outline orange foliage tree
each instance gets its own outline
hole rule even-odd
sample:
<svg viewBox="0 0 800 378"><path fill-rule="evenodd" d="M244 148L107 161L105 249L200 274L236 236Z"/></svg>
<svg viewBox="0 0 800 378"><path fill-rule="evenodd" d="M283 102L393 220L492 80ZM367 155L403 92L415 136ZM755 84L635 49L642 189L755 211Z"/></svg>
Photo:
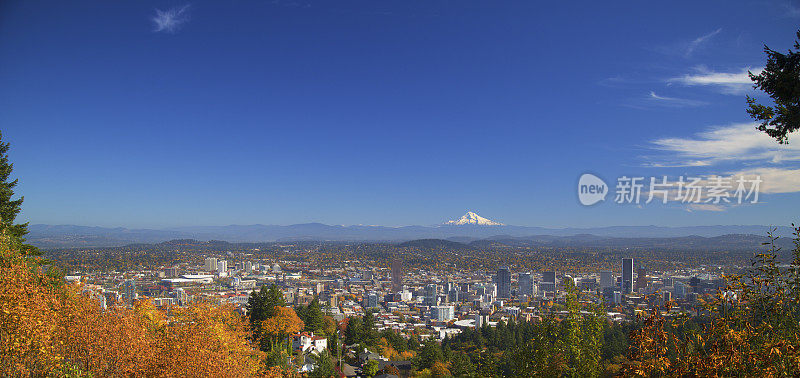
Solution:
<svg viewBox="0 0 800 378"><path fill-rule="evenodd" d="M262 321L260 329L260 338L266 339L269 343L271 350L279 349L282 342L290 335L298 332L304 328L304 323L297 315L293 309L288 307L275 306L274 316Z"/></svg>
<svg viewBox="0 0 800 378"><path fill-rule="evenodd" d="M187 374L202 376L283 376L296 374L285 369L264 367L264 353L253 347L247 325L231 306L217 306L206 303L197 303L185 308L157 309L148 301L138 301L133 308L121 307L102 308L91 292L80 285L67 285L44 274L39 266L9 247L8 238L0 234L0 371L3 375L16 376L72 375L77 376L183 376ZM303 326L292 312L281 318L287 325L276 327L286 333L295 331Z"/></svg>

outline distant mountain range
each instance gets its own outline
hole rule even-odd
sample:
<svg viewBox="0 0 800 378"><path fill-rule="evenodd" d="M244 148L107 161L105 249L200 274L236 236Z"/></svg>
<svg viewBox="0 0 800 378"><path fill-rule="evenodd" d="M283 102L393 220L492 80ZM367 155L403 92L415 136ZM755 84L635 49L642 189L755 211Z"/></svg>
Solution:
<svg viewBox="0 0 800 378"><path fill-rule="evenodd" d="M771 227L755 225L671 227L651 226L618 226L591 228L550 228L504 225L469 213L458 220L435 226L409 226L397 227L375 226L339 226L314 223L287 225L250 225L204 226L157 229L136 229L93 227L69 225L47 225L37 224L29 226L28 242L41 248L78 248L119 246L137 243L158 243L175 239L218 240L233 242L338 241L375 241L396 243L422 239L445 239L456 242L469 243L484 239L503 239L512 242L516 237L532 240L557 242L558 238L568 236L573 240L597 238L670 238L696 236L703 237L716 237L726 235L748 235L765 236ZM784 238L791 236L791 227L778 227L775 234Z"/></svg>

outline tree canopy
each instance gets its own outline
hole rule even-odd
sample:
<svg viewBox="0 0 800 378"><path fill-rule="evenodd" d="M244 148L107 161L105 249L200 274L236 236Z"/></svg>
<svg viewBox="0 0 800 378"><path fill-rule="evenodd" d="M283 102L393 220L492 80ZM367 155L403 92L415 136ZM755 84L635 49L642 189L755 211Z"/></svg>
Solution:
<svg viewBox="0 0 800 378"><path fill-rule="evenodd" d="M759 104L756 99L747 96L748 107L747 111L751 117L760 123L757 128L782 144L788 143L788 135L800 128L800 31L797 31L794 50L790 49L785 54L771 49L765 45L764 50L767 56L767 60L764 70L758 74L749 73L751 79L754 83L754 87L761 90L771 97L774 105L770 106Z"/></svg>

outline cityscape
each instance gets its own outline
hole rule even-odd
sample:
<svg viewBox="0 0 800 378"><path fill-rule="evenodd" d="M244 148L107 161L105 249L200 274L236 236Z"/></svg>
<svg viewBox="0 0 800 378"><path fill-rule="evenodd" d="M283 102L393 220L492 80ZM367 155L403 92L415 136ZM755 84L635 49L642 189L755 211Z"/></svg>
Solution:
<svg viewBox="0 0 800 378"><path fill-rule="evenodd" d="M145 300L160 308L181 308L198 302L229 306L246 318L253 312L254 297L273 290L283 304L301 314L312 307L323 320L317 329L305 327L285 336L292 342L284 357L298 374L312 374L316 366L314 356L329 354L333 359L337 376L377 376L381 374L416 377L444 367L419 359L425 344L447 345L503 324L543 324L549 320L563 322L575 314L575 305L583 309L578 312L602 321L602 339L621 338L618 345L602 347L602 375L622 375L628 362L626 333L648 314L657 313L676 319L701 319L710 315L708 304L729 288L731 274L746 274L755 246L747 244L730 250L723 256L719 250L693 252L704 259L688 265L682 253L693 246L660 251L657 247L604 248L600 254L593 248L560 248L510 245L494 239L488 247L483 240L468 244L439 239L421 239L402 243L336 242L307 242L235 243L174 240L156 244L90 249L65 249L50 256L63 262L67 281L80 286L84 294L99 302L100 307L133 306ZM460 375L516 375L506 360L485 364L491 350L477 351L454 345L449 347L468 356L456 367L451 359L448 366ZM372 324L373 341L364 340L350 325L354 318ZM132 258L134 252L156 257L147 264L140 260L129 266L122 262ZM495 227L498 223L469 212L459 220L473 218L486 220L482 227ZM387 345L393 337L403 341L396 345ZM782 260L792 258L786 253L779 254ZM469 222L461 222L463 227L472 227ZM305 325L310 321L298 314ZM415 348L406 344L414 339ZM535 265L547 260L549 265Z"/></svg>
<svg viewBox="0 0 800 378"><path fill-rule="evenodd" d="M800 377L800 4L795 0L556 2L468 0L170 0L0 1L0 377L462 378L549 377Z"/></svg>

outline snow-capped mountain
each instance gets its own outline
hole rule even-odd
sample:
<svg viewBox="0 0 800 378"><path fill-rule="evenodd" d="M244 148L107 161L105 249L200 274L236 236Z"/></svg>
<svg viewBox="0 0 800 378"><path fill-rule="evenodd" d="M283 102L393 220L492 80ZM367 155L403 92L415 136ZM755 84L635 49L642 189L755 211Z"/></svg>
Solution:
<svg viewBox="0 0 800 378"><path fill-rule="evenodd" d="M446 222L446 224L453 225L474 225L497 226L501 226L505 224L496 222L480 216L475 213L470 211L457 220L453 220Z"/></svg>

